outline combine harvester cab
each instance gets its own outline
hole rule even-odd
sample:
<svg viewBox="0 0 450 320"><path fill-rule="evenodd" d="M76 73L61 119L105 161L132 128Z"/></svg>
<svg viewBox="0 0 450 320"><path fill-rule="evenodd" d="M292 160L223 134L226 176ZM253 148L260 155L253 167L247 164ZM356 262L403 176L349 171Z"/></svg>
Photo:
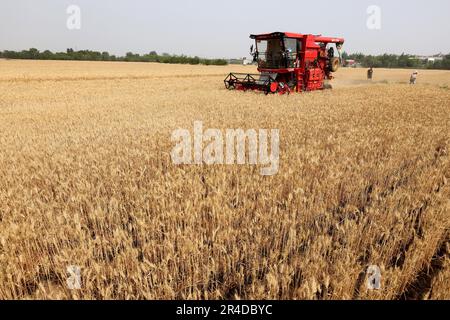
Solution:
<svg viewBox="0 0 450 320"><path fill-rule="evenodd" d="M258 74L230 73L224 81L226 89L234 90L257 90L267 93L277 93L281 94L325 89L331 87L324 82L334 79L332 73L338 71L341 61L341 50L345 40L341 38L333 38L311 35L277 32L268 34L254 35L249 36L256 41L256 47L251 46L251 53L258 64ZM335 56L335 50L333 44L337 47L338 57Z"/></svg>

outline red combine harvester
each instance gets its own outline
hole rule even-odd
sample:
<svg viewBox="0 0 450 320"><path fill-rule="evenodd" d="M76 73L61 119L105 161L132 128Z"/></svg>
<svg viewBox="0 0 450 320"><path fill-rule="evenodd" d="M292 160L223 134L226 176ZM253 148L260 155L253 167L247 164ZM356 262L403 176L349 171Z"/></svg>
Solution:
<svg viewBox="0 0 450 320"><path fill-rule="evenodd" d="M324 37L317 35L276 32L268 34L254 35L249 36L256 41L256 47L252 46L250 50L255 62L258 62L258 74L230 73L224 81L226 89L247 90L256 90L271 93L286 94L284 93L320 90L332 87L324 82L333 79L332 73L339 69L341 58L341 50L345 40L341 38ZM340 57L335 57L335 51L332 45L335 44Z"/></svg>

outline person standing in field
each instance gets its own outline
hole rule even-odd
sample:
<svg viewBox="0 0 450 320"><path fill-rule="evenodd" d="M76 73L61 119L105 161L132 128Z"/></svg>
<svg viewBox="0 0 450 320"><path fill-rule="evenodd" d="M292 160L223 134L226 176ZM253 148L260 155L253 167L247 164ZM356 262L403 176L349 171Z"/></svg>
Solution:
<svg viewBox="0 0 450 320"><path fill-rule="evenodd" d="M368 80L372 80L373 79L373 75L374 71L372 66L367 72L367 76Z"/></svg>
<svg viewBox="0 0 450 320"><path fill-rule="evenodd" d="M416 84L418 73L416 70L415 73L414 71L410 78L410 84L412 85Z"/></svg>

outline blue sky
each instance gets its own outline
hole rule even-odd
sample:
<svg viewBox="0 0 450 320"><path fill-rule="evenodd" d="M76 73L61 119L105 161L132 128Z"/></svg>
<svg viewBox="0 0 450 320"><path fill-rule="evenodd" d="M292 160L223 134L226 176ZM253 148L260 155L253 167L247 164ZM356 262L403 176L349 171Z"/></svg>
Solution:
<svg viewBox="0 0 450 320"><path fill-rule="evenodd" d="M246 55L251 42L248 34L278 31L321 34L328 36L337 36L346 38L345 50L349 52L380 53L403 53L429 54L450 52L450 0L430 0L426 1L412 0L365 0L317 1L289 0L280 1L266 0L253 1L177 0L167 1L121 0L4 0L0 4L0 50L20 50L35 47L41 50L64 51L68 48L108 51L115 54L123 54L128 51L143 53L153 50L177 54L198 55L204 57L241 57ZM81 30L69 30L66 26L68 15L65 11L69 5L78 5L81 10ZM366 23L369 16L366 11L370 5L377 5L381 10L381 30L369 30Z"/></svg>

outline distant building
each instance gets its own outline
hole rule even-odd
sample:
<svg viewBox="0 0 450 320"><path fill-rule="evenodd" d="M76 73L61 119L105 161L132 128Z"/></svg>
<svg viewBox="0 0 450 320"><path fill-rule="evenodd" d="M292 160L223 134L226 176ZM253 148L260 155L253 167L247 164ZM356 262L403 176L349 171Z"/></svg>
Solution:
<svg viewBox="0 0 450 320"><path fill-rule="evenodd" d="M415 56L414 59L420 60L426 62L433 62L431 63L438 61L442 61L444 59L444 55L442 54L436 54L438 55L428 56Z"/></svg>
<svg viewBox="0 0 450 320"><path fill-rule="evenodd" d="M343 61L345 62L343 63L344 67L355 68L359 67L362 65L355 60L348 59Z"/></svg>

